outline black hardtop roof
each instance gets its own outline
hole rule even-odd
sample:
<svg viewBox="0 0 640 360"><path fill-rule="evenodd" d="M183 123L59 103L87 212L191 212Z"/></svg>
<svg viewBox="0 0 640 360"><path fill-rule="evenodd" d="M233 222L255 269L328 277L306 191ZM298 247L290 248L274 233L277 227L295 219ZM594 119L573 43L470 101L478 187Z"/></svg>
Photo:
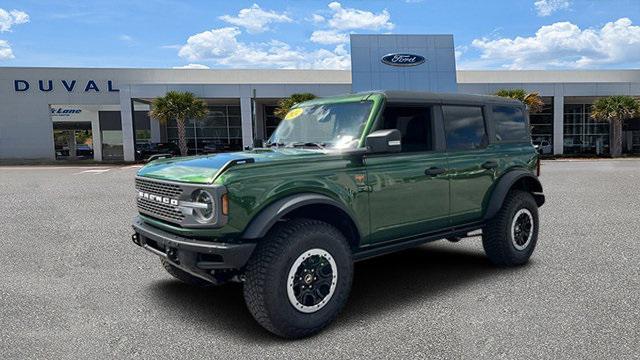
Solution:
<svg viewBox="0 0 640 360"><path fill-rule="evenodd" d="M455 93L440 93L428 92L408 91L385 90L369 92L367 93L380 93L384 95L388 101L409 102L441 102L464 103L472 103L476 104L481 103L504 104L514 106L524 106L524 104L519 100L491 95L459 94Z"/></svg>

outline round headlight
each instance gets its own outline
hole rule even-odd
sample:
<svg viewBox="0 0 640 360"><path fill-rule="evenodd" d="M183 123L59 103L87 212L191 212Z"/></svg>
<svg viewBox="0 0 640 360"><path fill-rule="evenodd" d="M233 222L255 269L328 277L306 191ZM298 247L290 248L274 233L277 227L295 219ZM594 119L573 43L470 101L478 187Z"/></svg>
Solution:
<svg viewBox="0 0 640 360"><path fill-rule="evenodd" d="M215 204L213 196L207 191L203 190L196 190L192 195L192 201L199 204L202 204L203 206L194 209L194 213L197 221L204 223L211 222L215 215Z"/></svg>

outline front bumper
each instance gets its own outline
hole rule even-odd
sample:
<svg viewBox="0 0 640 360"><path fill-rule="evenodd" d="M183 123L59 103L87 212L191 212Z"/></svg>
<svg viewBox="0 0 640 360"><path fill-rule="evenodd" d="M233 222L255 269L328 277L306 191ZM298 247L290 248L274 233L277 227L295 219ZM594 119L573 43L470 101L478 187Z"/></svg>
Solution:
<svg viewBox="0 0 640 360"><path fill-rule="evenodd" d="M140 217L136 217L132 225L135 232L132 236L133 243L167 260L173 265L191 274L209 281L216 281L214 275L216 270L229 269L241 269L246 264L256 245L255 243L247 243L237 244L213 242L196 240L183 237L158 229L144 222Z"/></svg>

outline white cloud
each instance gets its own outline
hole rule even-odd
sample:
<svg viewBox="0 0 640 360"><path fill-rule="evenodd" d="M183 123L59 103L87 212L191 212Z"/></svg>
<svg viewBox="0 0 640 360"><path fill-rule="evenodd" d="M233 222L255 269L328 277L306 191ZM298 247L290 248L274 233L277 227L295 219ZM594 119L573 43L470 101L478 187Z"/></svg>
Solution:
<svg viewBox="0 0 640 360"><path fill-rule="evenodd" d="M321 23L325 21L326 19L322 16L318 14L312 14L310 21L316 23Z"/></svg>
<svg viewBox="0 0 640 360"><path fill-rule="evenodd" d="M203 64L199 64L191 63L186 65L180 66L175 66L172 68L177 69L210 69L209 66Z"/></svg>
<svg viewBox="0 0 640 360"><path fill-rule="evenodd" d="M538 0L533 3L539 16L548 16L557 11L562 10L569 9L571 5L571 0Z"/></svg>
<svg viewBox="0 0 640 360"><path fill-rule="evenodd" d="M393 29L395 25L390 20L390 13L385 9L377 14L369 11L351 8L343 8L339 2L331 2L328 6L331 11L331 15L327 20L324 16L317 14L313 14L311 21L317 24L326 23L325 27L329 28L327 29L313 31L309 41L320 44L343 44L349 42L349 34L350 30L389 30Z"/></svg>
<svg viewBox="0 0 640 360"><path fill-rule="evenodd" d="M288 23L294 21L283 13L279 13L272 11L263 10L259 5L253 3L252 7L241 9L237 16L224 15L219 17L222 20L228 23L245 28L250 33L260 33L269 30L268 25L272 23Z"/></svg>
<svg viewBox="0 0 640 360"><path fill-rule="evenodd" d="M11 29L14 25L23 24L29 22L29 15L23 11L15 10L7 11L1 8L0 9L0 32L6 32L11 31Z"/></svg>
<svg viewBox="0 0 640 360"><path fill-rule="evenodd" d="M179 51L179 56L190 61L209 61L217 65L232 67L251 67L304 68L327 69L347 69L350 65L350 57L343 44L338 46L333 51L322 49L311 51L303 49L294 49L289 44L275 40L265 43L244 43L237 38L242 32L237 28L227 27L210 30L188 37L187 43L182 46Z"/></svg>
<svg viewBox="0 0 640 360"><path fill-rule="evenodd" d="M316 51L311 54L310 62L306 64L305 68L320 69L349 69L351 65L350 55L346 49L344 44L340 44L332 51L321 49Z"/></svg>
<svg viewBox="0 0 640 360"><path fill-rule="evenodd" d="M348 34L344 33L337 32L336 30L318 30L313 32L310 38L310 41L321 44L342 44L348 42L349 38Z"/></svg>
<svg viewBox="0 0 640 360"><path fill-rule="evenodd" d="M614 22L609 22L599 29L581 29L576 25L569 22L559 22L542 27L531 37L502 38L493 40L485 38L473 40L472 46L481 51L481 59L489 66L496 65L511 69L578 68L599 67L603 65L623 65L640 66L640 26L634 26L629 18L621 18Z"/></svg>
<svg viewBox="0 0 640 360"><path fill-rule="evenodd" d="M13 59L14 57L12 50L9 43L8 42L4 40L0 40L0 60L6 60Z"/></svg>
<svg viewBox="0 0 640 360"><path fill-rule="evenodd" d="M377 14L369 11L351 8L343 8L339 2L331 2L328 6L332 11L332 15L327 24L332 28L338 30L351 30L355 29L376 30L392 30L395 26L390 20L390 13L385 9L381 12Z"/></svg>
<svg viewBox="0 0 640 360"><path fill-rule="evenodd" d="M191 61L206 59L216 58L224 56L238 49L239 45L236 38L241 32L238 28L230 27L223 27L225 28L214 29L193 35L187 39L187 43L180 48L178 55Z"/></svg>

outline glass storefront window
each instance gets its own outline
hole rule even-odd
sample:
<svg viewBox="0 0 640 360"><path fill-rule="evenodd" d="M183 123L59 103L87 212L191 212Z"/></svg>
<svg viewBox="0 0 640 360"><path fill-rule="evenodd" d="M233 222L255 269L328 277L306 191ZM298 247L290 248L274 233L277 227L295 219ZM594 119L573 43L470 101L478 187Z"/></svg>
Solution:
<svg viewBox="0 0 640 360"><path fill-rule="evenodd" d="M631 151L634 153L640 153L640 131L632 131L632 138Z"/></svg>
<svg viewBox="0 0 640 360"><path fill-rule="evenodd" d="M564 154L579 154L583 153L590 154L605 154L609 152L609 124L605 122L600 122L595 120L590 117L591 109L591 104L565 104L564 109Z"/></svg>
<svg viewBox="0 0 640 360"><path fill-rule="evenodd" d="M133 113L135 140L136 144L143 144L151 142L151 127L149 113L149 104L141 103L134 101L133 104L135 110Z"/></svg>
<svg viewBox="0 0 640 360"><path fill-rule="evenodd" d="M123 153L123 139L121 130L101 130L102 140L102 154L104 160L121 160L124 158Z"/></svg>
<svg viewBox="0 0 640 360"><path fill-rule="evenodd" d="M530 114L530 121L532 140L535 144L542 146L548 154L552 153L553 143L553 113L554 109L553 102L553 97L542 97L544 105L540 112Z"/></svg>
<svg viewBox="0 0 640 360"><path fill-rule="evenodd" d="M90 122L53 122L53 132L55 155L56 160L66 159L67 160L85 160L94 158L91 124Z"/></svg>
<svg viewBox="0 0 640 360"><path fill-rule="evenodd" d="M186 129L187 145L191 154L198 154L218 152L233 151L242 149L242 134L240 110L240 105L210 105L208 116L202 120L187 120ZM178 138L176 120L168 121L166 128L167 132L167 140L171 142L178 143Z"/></svg>
<svg viewBox="0 0 640 360"><path fill-rule="evenodd" d="M102 155L104 160L122 160L124 159L122 130L120 112L118 111L99 111L99 117L102 145Z"/></svg>
<svg viewBox="0 0 640 360"><path fill-rule="evenodd" d="M136 129L135 133L137 143L138 142L149 142L151 137L151 131L146 129L144 130Z"/></svg>

